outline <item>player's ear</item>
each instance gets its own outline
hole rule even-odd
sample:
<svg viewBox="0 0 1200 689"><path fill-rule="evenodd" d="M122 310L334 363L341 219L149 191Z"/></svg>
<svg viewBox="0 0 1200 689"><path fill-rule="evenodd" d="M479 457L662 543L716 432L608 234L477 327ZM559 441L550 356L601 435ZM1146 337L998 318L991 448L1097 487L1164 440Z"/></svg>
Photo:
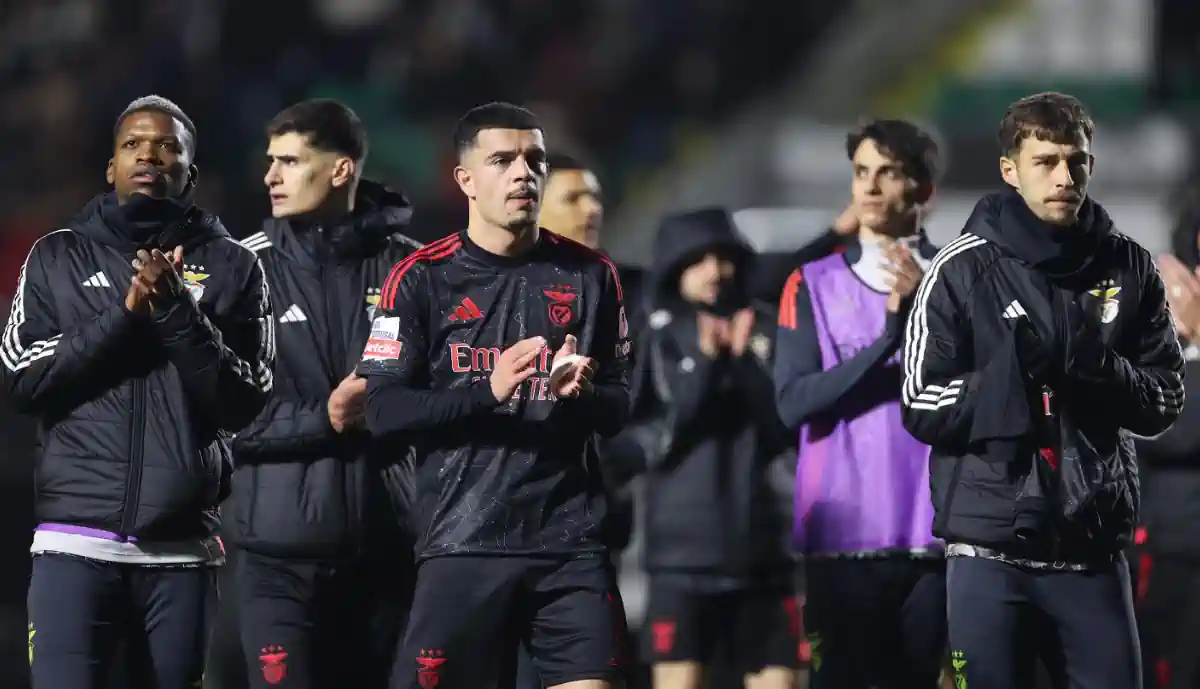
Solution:
<svg viewBox="0 0 1200 689"><path fill-rule="evenodd" d="M1006 156L1002 156L999 162L1001 175L1004 182L1015 189L1020 189L1019 179L1017 173L1017 165L1015 160Z"/></svg>
<svg viewBox="0 0 1200 689"><path fill-rule="evenodd" d="M338 156L333 163L331 182L333 187L337 188L348 185L353 181L355 174L356 166L353 160L345 156Z"/></svg>
<svg viewBox="0 0 1200 689"><path fill-rule="evenodd" d="M106 181L109 186L113 185L115 181L115 158L110 158L106 167Z"/></svg>
<svg viewBox="0 0 1200 689"><path fill-rule="evenodd" d="M189 190L194 189L198 181L199 173L198 167L195 165L190 165L188 169L188 176L187 187Z"/></svg>
<svg viewBox="0 0 1200 689"><path fill-rule="evenodd" d="M454 167L454 177L457 184L466 197L473 200L476 196L473 178L469 170L461 165Z"/></svg>

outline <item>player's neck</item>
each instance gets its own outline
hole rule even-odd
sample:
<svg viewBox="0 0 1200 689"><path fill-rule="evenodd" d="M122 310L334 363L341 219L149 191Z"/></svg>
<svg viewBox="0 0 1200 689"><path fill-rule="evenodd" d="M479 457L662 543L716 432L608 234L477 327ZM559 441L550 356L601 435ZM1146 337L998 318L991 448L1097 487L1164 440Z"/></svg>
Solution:
<svg viewBox="0 0 1200 689"><path fill-rule="evenodd" d="M467 234L472 243L489 253L500 256L513 257L523 254L530 250L537 244L539 237L539 229L536 224L517 230L497 227L482 223L469 223L467 230Z"/></svg>
<svg viewBox="0 0 1200 689"><path fill-rule="evenodd" d="M916 236L919 232L919 219L915 217L899 223L894 227L876 229L865 225L860 226L858 233L860 244L876 244L884 246L891 244L898 240Z"/></svg>

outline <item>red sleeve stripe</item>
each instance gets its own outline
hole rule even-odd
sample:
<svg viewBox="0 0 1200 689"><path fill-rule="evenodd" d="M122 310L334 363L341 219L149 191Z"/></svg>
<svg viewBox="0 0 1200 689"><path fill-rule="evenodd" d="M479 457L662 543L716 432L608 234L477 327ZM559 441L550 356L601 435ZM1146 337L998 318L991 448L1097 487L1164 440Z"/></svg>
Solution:
<svg viewBox="0 0 1200 689"><path fill-rule="evenodd" d="M404 275L410 267L419 261L426 261L439 259L454 253L462 245L457 233L431 243L416 251L395 264L382 286L380 304L385 310L393 310L395 297L402 279Z"/></svg>
<svg viewBox="0 0 1200 689"><path fill-rule="evenodd" d="M785 283L781 296L778 313L778 325L790 329L795 329L797 325L797 307L796 303L800 285L804 279L801 269L796 269L789 276Z"/></svg>

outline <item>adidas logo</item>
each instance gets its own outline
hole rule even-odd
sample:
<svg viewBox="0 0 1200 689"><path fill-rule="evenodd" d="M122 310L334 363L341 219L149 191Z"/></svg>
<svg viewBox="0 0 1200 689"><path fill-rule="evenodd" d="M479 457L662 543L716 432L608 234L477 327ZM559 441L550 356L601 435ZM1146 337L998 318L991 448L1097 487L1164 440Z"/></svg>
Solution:
<svg viewBox="0 0 1200 689"><path fill-rule="evenodd" d="M1022 305L1017 300L1013 300L1006 308L1003 313L1003 317L1006 319L1016 319L1023 316L1028 316Z"/></svg>
<svg viewBox="0 0 1200 689"><path fill-rule="evenodd" d="M111 286L111 284L106 276L103 272L98 272L82 282L82 286L93 287L100 287L102 288Z"/></svg>
<svg viewBox="0 0 1200 689"><path fill-rule="evenodd" d="M460 305L456 307L452 313L448 316L448 320L452 322L464 322L484 317L483 314L472 300L468 297L463 299Z"/></svg>
<svg viewBox="0 0 1200 689"><path fill-rule="evenodd" d="M307 317L297 304L292 304L279 319L279 323L291 323L307 321Z"/></svg>

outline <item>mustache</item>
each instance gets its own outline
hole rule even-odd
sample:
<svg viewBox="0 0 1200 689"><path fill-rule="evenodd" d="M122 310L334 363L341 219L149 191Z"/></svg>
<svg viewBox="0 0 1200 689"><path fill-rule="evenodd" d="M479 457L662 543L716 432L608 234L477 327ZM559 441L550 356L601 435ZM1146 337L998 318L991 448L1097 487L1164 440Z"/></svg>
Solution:
<svg viewBox="0 0 1200 689"><path fill-rule="evenodd" d="M508 193L506 197L507 199L530 198L536 199L538 195L536 187L530 186L528 187L523 187Z"/></svg>
<svg viewBox="0 0 1200 689"><path fill-rule="evenodd" d="M1046 198L1046 202L1077 202L1081 201L1081 195L1077 194L1057 194L1050 197Z"/></svg>

